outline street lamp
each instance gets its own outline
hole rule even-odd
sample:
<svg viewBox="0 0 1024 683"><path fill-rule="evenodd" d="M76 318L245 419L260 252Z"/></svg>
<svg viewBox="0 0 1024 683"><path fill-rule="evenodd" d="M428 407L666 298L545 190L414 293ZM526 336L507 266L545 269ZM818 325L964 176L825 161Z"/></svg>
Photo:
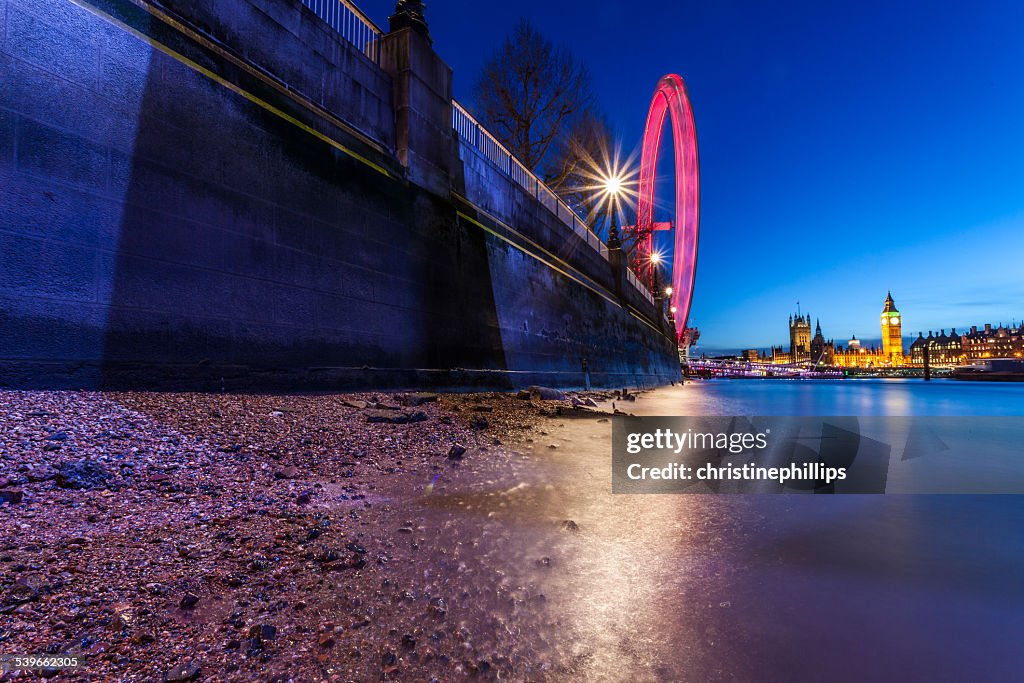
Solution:
<svg viewBox="0 0 1024 683"><path fill-rule="evenodd" d="M656 252L652 252L650 256L650 262L653 266L657 266L661 261L661 255Z"/></svg>
<svg viewBox="0 0 1024 683"><path fill-rule="evenodd" d="M621 176L615 175L604 178L604 192L609 195L615 197L621 193L623 189L623 180Z"/></svg>
<svg viewBox="0 0 1024 683"><path fill-rule="evenodd" d="M595 205L592 210L595 222L591 229L596 232L597 217L603 214L605 218L611 216L611 225L609 229L609 241L618 242L616 219L620 206L620 200L626 192L626 178L619 172L613 169L608 169L607 171L597 174L595 178L597 184L591 187L599 192Z"/></svg>

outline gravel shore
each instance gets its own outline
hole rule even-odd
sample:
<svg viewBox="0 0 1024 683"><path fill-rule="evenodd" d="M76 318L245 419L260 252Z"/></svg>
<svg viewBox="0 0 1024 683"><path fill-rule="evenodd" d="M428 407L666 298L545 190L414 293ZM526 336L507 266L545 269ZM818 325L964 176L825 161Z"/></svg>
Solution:
<svg viewBox="0 0 1024 683"><path fill-rule="evenodd" d="M556 557L560 539L575 533L568 520L534 519L525 531L473 512L475 503L538 475L535 460L505 445L540 439L542 421L564 412L586 413L580 399L544 394L460 394L243 395L178 393L4 392L0 397L0 654L78 654L87 662L78 671L42 671L61 680L158 681L321 681L497 679L538 680L558 678L565 665L546 646L544 634L558 632L558 618L547 610L538 573ZM36 679L39 672L0 673L0 681Z"/></svg>

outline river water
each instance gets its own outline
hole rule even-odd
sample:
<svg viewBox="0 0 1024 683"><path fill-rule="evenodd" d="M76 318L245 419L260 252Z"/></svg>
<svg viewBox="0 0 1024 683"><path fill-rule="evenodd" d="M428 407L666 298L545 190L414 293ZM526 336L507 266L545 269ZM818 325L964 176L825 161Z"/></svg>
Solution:
<svg viewBox="0 0 1024 683"><path fill-rule="evenodd" d="M609 681L800 680L1020 680L1024 673L1024 498L1013 496L894 495L857 496L611 495L610 424L587 420L553 420L535 440L521 447L532 466L521 470L519 483L490 504L488 523L504 524L503 545L516 548L523 562L544 552L544 570L516 580L533 582L532 593L544 595L551 617L526 636L548 648L546 670L553 679ZM621 408L640 415L1024 415L1024 385L898 380L787 381L715 380L656 390ZM579 531L547 532L560 518L574 521Z"/></svg>

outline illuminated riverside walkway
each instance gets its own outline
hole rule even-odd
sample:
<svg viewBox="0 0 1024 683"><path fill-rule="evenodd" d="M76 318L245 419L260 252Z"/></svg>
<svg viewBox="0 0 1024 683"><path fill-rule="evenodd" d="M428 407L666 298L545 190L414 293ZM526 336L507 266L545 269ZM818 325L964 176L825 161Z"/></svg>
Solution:
<svg viewBox="0 0 1024 683"><path fill-rule="evenodd" d="M915 367L870 368L851 367L847 368L821 367L793 364L756 363L737 360L707 359L698 359L689 361L689 374L696 377L805 379L837 379L847 377L923 377L923 369ZM931 374L936 378L948 376L950 372L949 367L932 367Z"/></svg>
<svg viewBox="0 0 1024 683"><path fill-rule="evenodd" d="M689 361L690 374L704 377L761 378L769 377L802 379L819 378L841 378L845 376L843 370L832 368L816 368L792 364L774 364L754 363L746 361L701 359Z"/></svg>

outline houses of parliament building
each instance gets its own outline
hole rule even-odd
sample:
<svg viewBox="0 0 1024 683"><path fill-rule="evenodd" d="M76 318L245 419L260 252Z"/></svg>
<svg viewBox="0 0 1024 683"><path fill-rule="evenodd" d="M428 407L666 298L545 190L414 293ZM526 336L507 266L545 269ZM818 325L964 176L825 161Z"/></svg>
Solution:
<svg viewBox="0 0 1024 683"><path fill-rule="evenodd" d="M819 321L815 321L814 335L811 334L811 315L799 312L789 317L789 351L780 346L773 347L770 355L763 355L754 350L744 352L747 360L777 364L802 364L841 367L876 368L898 366L923 366L926 352L931 365L951 367L989 358L1024 358L1024 322L1007 326L986 324L981 328L974 326L962 334L954 328L947 334L945 328L939 332L919 333L904 354L901 315L890 293L886 297L880 317L882 346L864 347L854 334L844 347L824 337Z"/></svg>
<svg viewBox="0 0 1024 683"><path fill-rule="evenodd" d="M905 361L902 339L902 319L890 292L886 298L880 318L882 347L864 347L854 334L845 346L837 346L833 339L824 339L819 320L815 322L815 333L811 337L811 315L799 313L789 316L789 351L780 346L772 348L771 359L772 364L808 364L841 367L878 367L903 365Z"/></svg>

